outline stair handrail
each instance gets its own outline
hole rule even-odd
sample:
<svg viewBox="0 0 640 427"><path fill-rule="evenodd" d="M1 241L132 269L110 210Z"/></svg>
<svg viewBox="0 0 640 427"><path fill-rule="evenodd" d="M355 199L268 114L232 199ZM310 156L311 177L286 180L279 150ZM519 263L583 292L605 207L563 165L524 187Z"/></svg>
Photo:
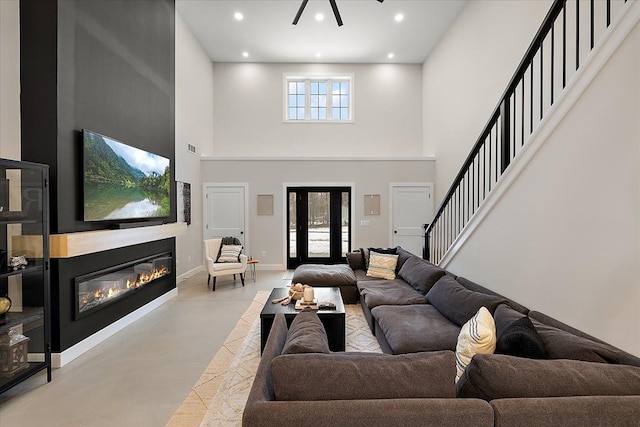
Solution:
<svg viewBox="0 0 640 427"><path fill-rule="evenodd" d="M441 231L438 237L447 249L438 248L435 253L431 253L434 246L429 243L446 210L457 193L460 200L460 186L467 175L471 183L475 181L469 173L474 173L473 166L478 158L477 176L479 181L480 161L478 155L486 146L487 138L491 138L493 130L496 129L496 158L498 154L498 133L500 133L500 160L495 159L495 183L505 171L515 156L511 151L511 120L516 118L511 113L511 98L515 96L516 89L521 86L523 91L521 102L524 102L524 79L527 71L531 69L530 128L529 135L533 130L534 123L533 112L533 90L534 60L539 52L543 52L544 42L551 32L551 60L550 101L552 106L555 99L554 94L554 24L561 13L563 14L562 39L562 89L566 88L567 54L566 48L567 34L567 0L555 0L513 75L494 110L439 206L425 233L425 259L438 263L460 233L468 221L464 216L470 217L476 210L474 196L478 196L478 207L481 202L479 188L473 190L478 194L465 193L467 200L472 199L472 207L458 203L455 208L462 211L463 218L457 218L453 229ZM576 9L575 70L580 67L580 0L576 0ZM543 58L540 54L540 121L543 116L544 97L543 76ZM590 8L590 49L594 48L594 0L589 0ZM606 0L606 28L611 24L611 0ZM491 191L492 175L491 147L489 147L489 192ZM524 103L522 111L522 145L524 145ZM486 173L486 155L482 167ZM483 191L483 201L486 196L486 187ZM483 185L487 184L483 176ZM469 213L470 208L473 212ZM464 223L461 227L460 222Z"/></svg>

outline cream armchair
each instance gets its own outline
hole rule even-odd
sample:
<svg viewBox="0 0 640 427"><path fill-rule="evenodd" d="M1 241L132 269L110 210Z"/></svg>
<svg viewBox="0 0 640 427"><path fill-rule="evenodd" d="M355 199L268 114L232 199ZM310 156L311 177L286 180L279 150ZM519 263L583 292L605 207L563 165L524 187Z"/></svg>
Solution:
<svg viewBox="0 0 640 427"><path fill-rule="evenodd" d="M241 253L239 257L240 262L227 262L219 263L215 262L221 247L222 238L206 239L204 242L205 261L208 274L207 285L213 276L213 291L215 291L216 283L216 277L224 275L234 275L234 282L236 278L236 274L240 275L242 286L244 286L244 274L247 268L248 257L244 254Z"/></svg>

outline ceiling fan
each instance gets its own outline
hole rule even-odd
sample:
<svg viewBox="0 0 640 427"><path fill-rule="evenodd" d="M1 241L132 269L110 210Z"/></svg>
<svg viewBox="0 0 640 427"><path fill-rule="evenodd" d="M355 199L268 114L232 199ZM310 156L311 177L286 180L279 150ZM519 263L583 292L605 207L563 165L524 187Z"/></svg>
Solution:
<svg viewBox="0 0 640 427"><path fill-rule="evenodd" d="M338 26L342 26L343 24L336 2L336 0L328 0L331 6ZM293 21L292 25L297 25L298 22L309 0L303 0ZM377 0L378 2L383 3L384 0Z"/></svg>

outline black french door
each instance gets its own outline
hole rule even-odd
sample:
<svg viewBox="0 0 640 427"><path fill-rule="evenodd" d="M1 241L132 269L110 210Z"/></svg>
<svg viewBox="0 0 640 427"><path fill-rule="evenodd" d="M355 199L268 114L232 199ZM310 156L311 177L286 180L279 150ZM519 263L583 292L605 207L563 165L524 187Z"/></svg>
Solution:
<svg viewBox="0 0 640 427"><path fill-rule="evenodd" d="M287 243L287 269L293 269L302 264L315 263L331 264L342 263L346 261L346 253L350 251L351 229L351 189L347 187L287 187L287 222L288 226Z"/></svg>

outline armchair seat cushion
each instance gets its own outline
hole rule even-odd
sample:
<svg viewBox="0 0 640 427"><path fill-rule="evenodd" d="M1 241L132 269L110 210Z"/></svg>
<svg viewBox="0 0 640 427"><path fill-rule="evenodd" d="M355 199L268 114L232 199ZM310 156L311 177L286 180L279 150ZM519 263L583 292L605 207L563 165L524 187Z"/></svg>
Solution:
<svg viewBox="0 0 640 427"><path fill-rule="evenodd" d="M221 272L226 271L237 270L242 269L242 263L236 262L232 263L228 262L223 262L225 263L213 263L213 268L214 272Z"/></svg>

